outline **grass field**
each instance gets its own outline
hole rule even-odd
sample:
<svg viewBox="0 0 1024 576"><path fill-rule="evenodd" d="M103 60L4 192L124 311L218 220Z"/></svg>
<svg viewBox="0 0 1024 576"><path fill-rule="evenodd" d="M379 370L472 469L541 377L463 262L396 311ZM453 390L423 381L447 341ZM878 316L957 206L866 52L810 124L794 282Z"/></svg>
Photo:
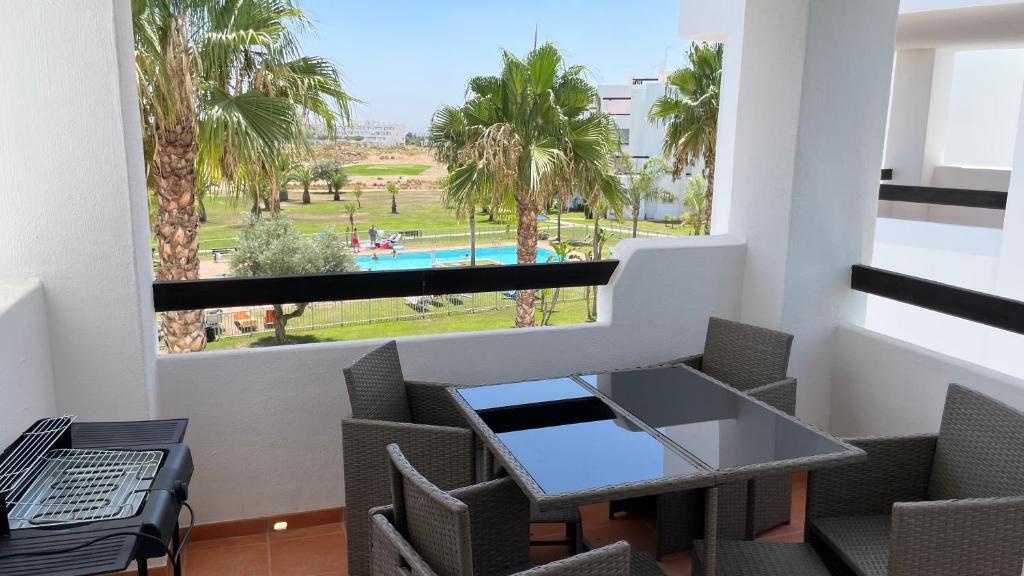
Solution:
<svg viewBox="0 0 1024 576"><path fill-rule="evenodd" d="M354 176L413 176L421 174L430 168L430 165L418 164L352 164L344 167L347 174Z"/></svg>
<svg viewBox="0 0 1024 576"><path fill-rule="evenodd" d="M513 307L501 310L414 320L400 320L370 324L331 327L305 331L298 330L288 332L291 343L304 343L351 340L444 333L492 330L513 327L515 311ZM272 346L276 344L273 335L260 335L256 337L237 337L218 340L207 344L206 350L217 350ZM552 317L551 325L576 324L586 322L586 301L572 301L560 303ZM537 317L539 323L539 311Z"/></svg>

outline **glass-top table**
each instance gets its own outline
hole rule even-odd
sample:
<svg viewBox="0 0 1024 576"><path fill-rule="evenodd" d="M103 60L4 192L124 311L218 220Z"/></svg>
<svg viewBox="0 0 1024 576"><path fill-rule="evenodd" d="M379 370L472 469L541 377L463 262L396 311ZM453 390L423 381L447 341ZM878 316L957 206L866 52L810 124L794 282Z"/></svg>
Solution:
<svg viewBox="0 0 1024 576"><path fill-rule="evenodd" d="M562 506L703 487L849 461L864 455L861 451L687 367L664 367L579 375L548 379L450 389L457 404L496 456L542 510Z"/></svg>

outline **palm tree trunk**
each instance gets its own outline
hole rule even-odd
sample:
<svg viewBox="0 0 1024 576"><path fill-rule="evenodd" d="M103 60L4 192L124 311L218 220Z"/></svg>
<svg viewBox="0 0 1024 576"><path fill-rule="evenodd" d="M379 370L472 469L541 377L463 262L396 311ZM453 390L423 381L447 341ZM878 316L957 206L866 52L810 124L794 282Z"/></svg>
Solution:
<svg viewBox="0 0 1024 576"><path fill-rule="evenodd" d="M593 252L592 261L599 261L601 257L600 229L599 224L600 214L596 207L593 211L594 222L593 239ZM592 311L588 309L588 316L593 320L597 320L597 288L595 285L594 290L593 306Z"/></svg>
<svg viewBox="0 0 1024 576"><path fill-rule="evenodd" d="M557 213L557 224L556 241L561 242L561 231L562 209L562 203L560 200Z"/></svg>
<svg viewBox="0 0 1024 576"><path fill-rule="evenodd" d="M289 200L287 184L279 187L278 196L278 200L279 204Z"/></svg>
<svg viewBox="0 0 1024 576"><path fill-rule="evenodd" d="M303 189L302 204L311 204L311 199L309 191L309 186L304 184Z"/></svg>
<svg viewBox="0 0 1024 576"><path fill-rule="evenodd" d="M705 165L703 170L703 174L707 183L706 200L704 224L704 234L710 234L713 202L714 186L715 158L715 150L712 149L705 152Z"/></svg>
<svg viewBox="0 0 1024 576"><path fill-rule="evenodd" d="M397 214L397 204L396 195L392 194L391 213L393 214Z"/></svg>
<svg viewBox="0 0 1024 576"><path fill-rule="evenodd" d="M271 187L268 198L272 201L272 209L274 214L280 213L280 207L281 195L276 182L272 181L271 183Z"/></svg>
<svg viewBox="0 0 1024 576"><path fill-rule="evenodd" d="M537 245L538 237L537 223L538 209L536 200L526 193L519 193L517 197L517 262L521 264L536 262ZM515 327L531 327L535 325L535 294L533 290L518 290L516 294L516 306Z"/></svg>
<svg viewBox="0 0 1024 576"><path fill-rule="evenodd" d="M470 205L469 214L470 240L471 245L470 260L470 266L476 266L476 235L475 206Z"/></svg>
<svg viewBox="0 0 1024 576"><path fill-rule="evenodd" d="M633 226L632 227L632 238L637 238L638 225L639 209L639 203L633 207L632 222Z"/></svg>
<svg viewBox="0 0 1024 576"><path fill-rule="evenodd" d="M196 147L194 126L190 117L168 127L158 127L155 133L156 150L152 168L155 178L155 191L159 209L155 226L160 262L155 275L158 281L199 279L198 236L198 219L195 209L195 165ZM171 353L202 351L206 344L202 309L165 312L161 321L167 350Z"/></svg>

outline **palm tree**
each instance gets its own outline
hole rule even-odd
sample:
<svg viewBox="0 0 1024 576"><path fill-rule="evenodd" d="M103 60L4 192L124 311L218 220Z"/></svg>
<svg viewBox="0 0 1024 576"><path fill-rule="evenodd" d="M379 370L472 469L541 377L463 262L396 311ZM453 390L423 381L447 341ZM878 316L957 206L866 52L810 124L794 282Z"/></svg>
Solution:
<svg viewBox="0 0 1024 576"><path fill-rule="evenodd" d="M343 209L349 218L350 224L350 230L355 230L354 218L357 211L357 205L350 203L346 203L343 207Z"/></svg>
<svg viewBox="0 0 1024 576"><path fill-rule="evenodd" d="M349 179L348 175L342 170L336 170L329 175L328 182L333 191L333 201L340 201L340 196L342 189L347 183Z"/></svg>
<svg viewBox="0 0 1024 576"><path fill-rule="evenodd" d="M702 176L697 175L690 178L687 183L687 187L684 193L683 202L685 213L683 220L684 225L689 226L692 231L691 233L697 235L706 234L708 231L708 223L705 218L707 198L707 183Z"/></svg>
<svg viewBox="0 0 1024 576"><path fill-rule="evenodd" d="M357 202L357 207L361 208L361 197L363 194L363 190L360 188L356 188L352 193Z"/></svg>
<svg viewBox="0 0 1024 576"><path fill-rule="evenodd" d="M391 214L398 214L397 207L397 195L399 191L399 187L397 183L391 182L387 184L387 190L391 197Z"/></svg>
<svg viewBox="0 0 1024 576"><path fill-rule="evenodd" d="M707 183L707 190L704 211L705 231L710 225L712 214L719 95L722 70L723 45L719 43L693 43L688 52L688 66L671 73L667 79L666 93L656 100L649 113L649 120L661 122L667 127L663 144L663 152L666 158L671 158L673 178L679 178L688 167L703 159L704 164L702 173Z"/></svg>
<svg viewBox="0 0 1024 576"><path fill-rule="evenodd" d="M488 207L492 214L495 208L514 208L517 222L517 262L535 263L538 238L537 222L539 210L554 188L555 174L568 163L566 142L572 136L586 137L585 130L574 130L573 123L587 116L596 98L596 90L584 79L584 67L567 65L558 50L551 44L546 43L529 52L524 59L502 51L502 70L498 76L483 76L470 79L467 93L468 99L462 109L469 127L465 157L449 175L449 186L476 186L487 184L494 193L495 201ZM515 326L520 327L534 326L535 294L532 290L517 291Z"/></svg>
<svg viewBox="0 0 1024 576"><path fill-rule="evenodd" d="M302 165L293 170L292 175L292 179L300 183L303 188L302 204L311 204L311 199L309 190L310 186L315 179L314 171L310 167Z"/></svg>
<svg viewBox="0 0 1024 576"><path fill-rule="evenodd" d="M667 167L660 158L650 158L644 162L639 172L629 174L625 193L631 210L632 224L632 237L637 238L639 214L642 203L646 201L656 201L670 196L669 192L657 184L657 179L666 173Z"/></svg>
<svg viewBox="0 0 1024 576"><path fill-rule="evenodd" d="M292 146L307 146L303 118L317 117L333 132L339 117L347 121L351 99L343 88L336 67L325 59L301 55L293 30L311 27L303 12L288 0L132 0L136 68L145 150L150 163L148 174L158 211L154 227L160 261L155 274L158 281L197 279L199 275L196 171L203 173L212 181L229 181L237 192L246 188L241 179L257 180L268 176L271 157ZM168 352L200 351L205 345L201 310L166 312L161 321Z"/></svg>
<svg viewBox="0 0 1024 576"><path fill-rule="evenodd" d="M470 266L476 266L476 210L478 206L487 204L493 194L491 183L483 170L465 171L454 173L461 163L468 161L468 148L471 131L463 109L450 106L442 106L432 117L427 136L429 144L433 149L437 160L446 164L451 176L444 179L442 187L442 203L460 219L467 218L470 230Z"/></svg>

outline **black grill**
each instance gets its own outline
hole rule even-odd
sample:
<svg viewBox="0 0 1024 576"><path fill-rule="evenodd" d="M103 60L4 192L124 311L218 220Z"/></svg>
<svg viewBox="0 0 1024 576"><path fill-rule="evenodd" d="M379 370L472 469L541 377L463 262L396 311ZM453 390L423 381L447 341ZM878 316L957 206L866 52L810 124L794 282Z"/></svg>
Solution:
<svg viewBox="0 0 1024 576"><path fill-rule="evenodd" d="M147 560L180 550L178 516L186 498L193 467L189 449L183 442L187 420L90 423L71 423L72 417L60 417L36 422L0 454L0 543L0 574L15 576L39 575L84 576L123 571L133 559L138 562L140 576L147 573ZM172 561L175 574L181 574L178 563Z"/></svg>

